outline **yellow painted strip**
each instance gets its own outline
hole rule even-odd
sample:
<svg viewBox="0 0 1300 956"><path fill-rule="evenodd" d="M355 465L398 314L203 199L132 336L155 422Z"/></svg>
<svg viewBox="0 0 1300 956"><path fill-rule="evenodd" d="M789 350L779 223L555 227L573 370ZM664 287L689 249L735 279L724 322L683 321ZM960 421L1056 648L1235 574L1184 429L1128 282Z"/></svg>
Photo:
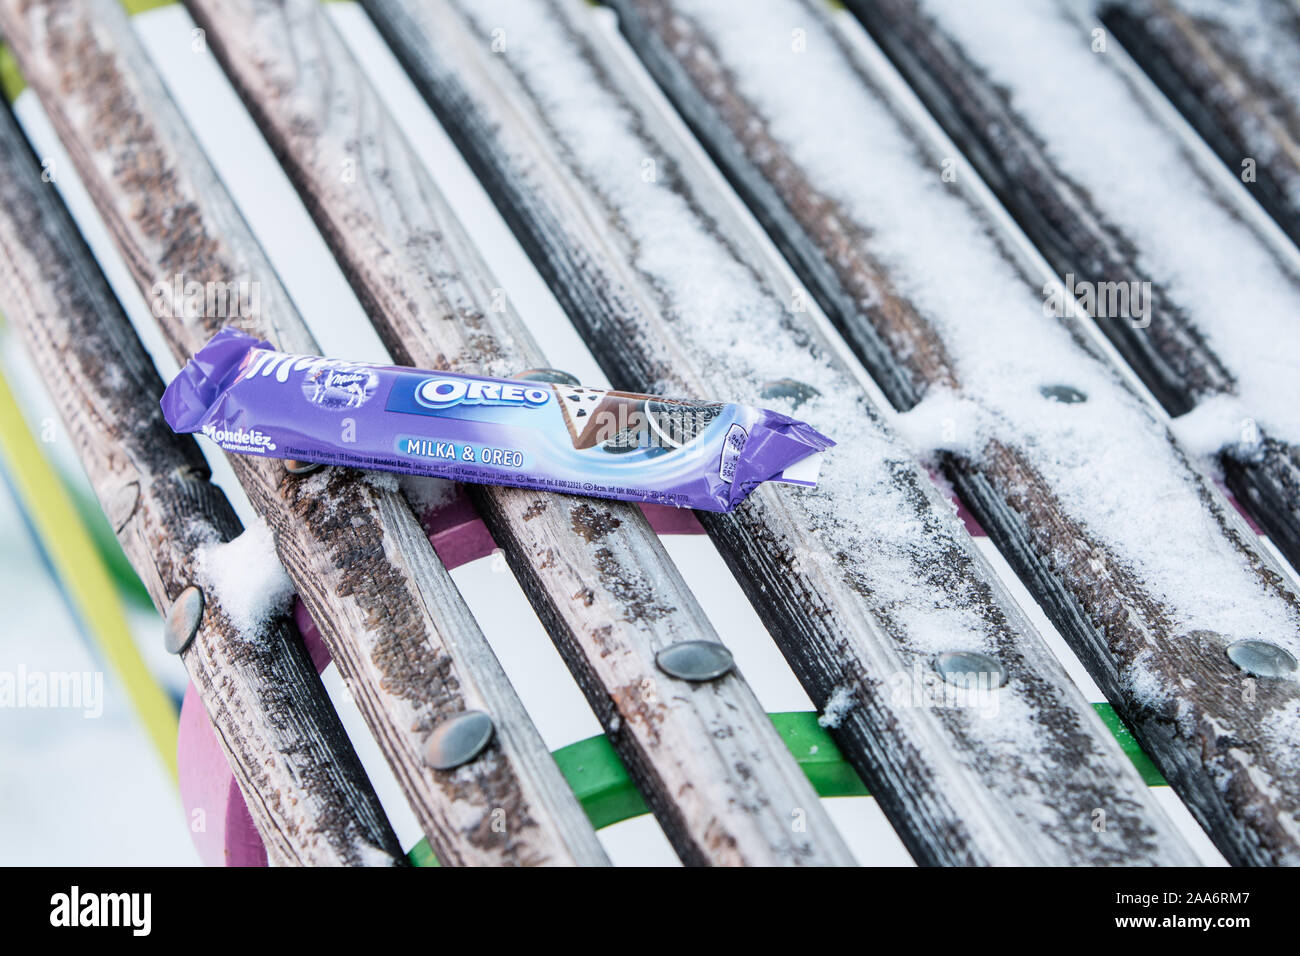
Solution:
<svg viewBox="0 0 1300 956"><path fill-rule="evenodd" d="M0 372L0 454L20 498L19 505L25 509L76 612L117 675L171 775L176 778L178 718L173 703L161 689L145 665L134 642L116 588L92 540L56 473L46 460L27 425L4 378Z"/></svg>
<svg viewBox="0 0 1300 956"><path fill-rule="evenodd" d="M0 91L8 102L12 104L25 87L25 83L11 49L7 44L0 43Z"/></svg>
<svg viewBox="0 0 1300 956"><path fill-rule="evenodd" d="M134 15L152 10L158 8L171 5L178 0L121 0L123 6L129 15Z"/></svg>

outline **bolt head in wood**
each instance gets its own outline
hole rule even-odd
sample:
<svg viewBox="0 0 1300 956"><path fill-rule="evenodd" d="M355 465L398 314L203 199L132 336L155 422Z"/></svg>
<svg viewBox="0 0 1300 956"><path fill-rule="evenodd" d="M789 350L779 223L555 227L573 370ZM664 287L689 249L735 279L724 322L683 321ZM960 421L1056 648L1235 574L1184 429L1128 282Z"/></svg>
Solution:
<svg viewBox="0 0 1300 956"><path fill-rule="evenodd" d="M561 370L544 368L526 370L513 376L515 379L572 386L580 385L579 380L571 374Z"/></svg>
<svg viewBox="0 0 1300 956"><path fill-rule="evenodd" d="M205 600L203 592L199 587L191 585L183 590L169 610L164 621L164 647L170 654L181 654L193 639L199 627L205 607Z"/></svg>
<svg viewBox="0 0 1300 956"><path fill-rule="evenodd" d="M770 400L776 399L789 401L795 409L822 393L812 386L794 379L785 378L766 382L762 385L761 394L762 398Z"/></svg>
<svg viewBox="0 0 1300 956"><path fill-rule="evenodd" d="M315 471L322 467L322 464L317 462L307 462L285 459L284 466L287 472L294 475L305 475Z"/></svg>
<svg viewBox="0 0 1300 956"><path fill-rule="evenodd" d="M1238 668L1255 677L1290 677L1297 669L1297 659L1283 648L1270 642L1252 639L1243 639L1230 644L1226 651L1228 657Z"/></svg>
<svg viewBox="0 0 1300 956"><path fill-rule="evenodd" d="M433 729L424 742L423 758L426 765L436 770L449 770L469 762L476 758L493 738L495 728L491 717L485 711L469 710L452 716L442 721Z"/></svg>
<svg viewBox="0 0 1300 956"><path fill-rule="evenodd" d="M1040 386L1040 394L1045 398L1063 404L1075 404L1085 402L1087 398L1086 394L1080 390L1069 385L1056 384Z"/></svg>
<svg viewBox="0 0 1300 956"><path fill-rule="evenodd" d="M734 659L730 651L723 645L714 641L682 641L660 650L656 656L656 665L669 676L688 681L701 682L714 680L730 672L734 666Z"/></svg>
<svg viewBox="0 0 1300 956"><path fill-rule="evenodd" d="M957 651L940 654L936 658L934 664L935 669L947 683L969 690L992 689L1000 687L1006 683L1007 677L1006 670L997 660L983 653L971 651Z"/></svg>
<svg viewBox="0 0 1300 956"><path fill-rule="evenodd" d="M140 487L137 481L131 481L124 485L115 492L109 502L106 511L107 516L115 533L120 533L136 512L140 497Z"/></svg>

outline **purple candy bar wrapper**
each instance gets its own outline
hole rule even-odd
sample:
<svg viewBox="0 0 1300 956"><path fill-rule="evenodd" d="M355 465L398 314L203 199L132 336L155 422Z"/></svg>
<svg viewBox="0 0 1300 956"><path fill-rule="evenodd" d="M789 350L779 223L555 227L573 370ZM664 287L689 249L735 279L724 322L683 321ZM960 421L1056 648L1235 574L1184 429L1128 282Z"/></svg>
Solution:
<svg viewBox="0 0 1300 956"><path fill-rule="evenodd" d="M202 433L229 452L634 501L728 512L765 480L815 486L819 454L835 444L808 425L778 413L736 404L669 399L542 380L510 380L285 354L236 329L223 329L189 361L165 391L160 405L174 431Z"/></svg>

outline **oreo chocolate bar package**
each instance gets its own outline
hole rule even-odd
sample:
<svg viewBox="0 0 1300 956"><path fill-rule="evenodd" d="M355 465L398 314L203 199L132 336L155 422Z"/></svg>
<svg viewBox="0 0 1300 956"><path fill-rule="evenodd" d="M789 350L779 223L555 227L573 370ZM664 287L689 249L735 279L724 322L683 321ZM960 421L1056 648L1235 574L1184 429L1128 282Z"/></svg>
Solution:
<svg viewBox="0 0 1300 956"><path fill-rule="evenodd" d="M277 352L266 343L229 327L216 334L180 372L162 395L163 413L175 432L200 432L229 452L551 491L728 512L764 480L814 486L821 453L835 444L808 425L775 412L736 404L672 399L574 385L545 374L513 380L376 365Z"/></svg>

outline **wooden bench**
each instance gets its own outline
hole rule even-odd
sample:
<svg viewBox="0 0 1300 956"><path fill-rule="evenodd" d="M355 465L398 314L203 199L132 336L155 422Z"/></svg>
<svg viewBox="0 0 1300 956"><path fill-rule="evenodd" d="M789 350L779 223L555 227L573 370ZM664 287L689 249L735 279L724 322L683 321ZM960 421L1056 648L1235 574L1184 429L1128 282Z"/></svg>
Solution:
<svg viewBox="0 0 1300 956"><path fill-rule="evenodd" d="M1080 199L1046 206L1071 186L1042 137L919 4L849 4L865 26L815 0L770 0L743 15L706 0L613 0L617 19L578 0L364 0L363 5L615 386L735 399L807 417L839 442L812 494L763 486L735 513L698 518L823 720L770 718L738 670L710 682L673 677L657 656L680 641L721 638L641 508L476 485L450 510L421 508L391 480L333 468L308 473L249 456L230 459L300 597L300 612L249 632L236 627L194 561L195 549L241 530L192 441L172 434L158 416L159 377L16 122L3 116L0 302L49 383L105 511L161 613L195 685L181 746L216 753L195 708L200 702L233 775L189 776L225 821L204 852L245 862L389 864L406 859L312 666L333 659L426 838L413 860L454 864L600 864L608 861L591 825L648 808L684 863L845 865L854 861L818 796L871 792L916 862L945 864L1190 864L1199 858L931 477L950 483L1222 853L1234 864L1300 861L1296 677L1268 675L1252 654L1300 652L1300 606L1291 572L1261 544L1166 414L1183 411L1139 356L1162 355L1192 405L1234 376L1165 287ZM397 363L510 376L552 364L328 14L313 0L187 0L188 10L289 177L388 351ZM172 279L258 282L263 308L243 326L290 352L320 349L114 0L0 0L0 26L143 296ZM612 770L601 791L583 789L548 750L447 570L492 542L500 551L601 724ZM1163 295L1147 329L1082 313L1043 317L1045 285L1066 271L1155 282ZM224 322L156 295L158 324L176 360L184 360ZM1234 456L1247 488L1290 482L1288 437L1265 434L1260 457ZM486 748L449 768L436 750L447 727L483 711L495 734ZM933 703L970 668L995 677L980 706ZM1291 522L1262 495L1245 499L1268 530ZM1066 3L1059 18L1087 44L1087 20ZM993 120L1017 134L987 138Z"/></svg>

